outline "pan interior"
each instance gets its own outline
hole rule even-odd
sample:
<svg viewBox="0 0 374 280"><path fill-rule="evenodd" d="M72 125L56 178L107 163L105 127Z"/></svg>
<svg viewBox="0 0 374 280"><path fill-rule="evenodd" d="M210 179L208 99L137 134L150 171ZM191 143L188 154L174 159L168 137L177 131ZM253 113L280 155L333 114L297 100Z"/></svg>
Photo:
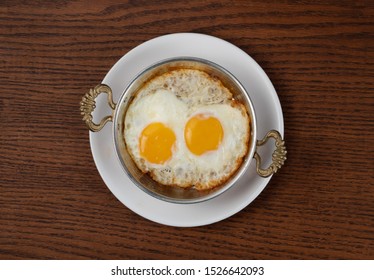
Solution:
<svg viewBox="0 0 374 280"><path fill-rule="evenodd" d="M140 188L149 194L155 197L169 202L182 203L194 203L204 201L210 199L223 192L235 183L235 182L245 170L249 164L254 152L254 139L256 139L256 129L254 111L248 95L238 81L229 73L224 69L214 63L194 58L179 58L161 62L150 67L138 75L128 87L123 94L118 105L114 120L115 127L114 128L116 150L122 165L132 181ZM153 78L176 69L194 69L203 71L221 80L224 86L232 92L234 99L245 105L251 122L251 133L249 147L249 151L241 166L231 178L222 185L210 190L203 191L192 188L182 188L162 185L155 181L148 175L140 171L128 153L124 139L124 121L127 110L137 92L149 81Z"/></svg>

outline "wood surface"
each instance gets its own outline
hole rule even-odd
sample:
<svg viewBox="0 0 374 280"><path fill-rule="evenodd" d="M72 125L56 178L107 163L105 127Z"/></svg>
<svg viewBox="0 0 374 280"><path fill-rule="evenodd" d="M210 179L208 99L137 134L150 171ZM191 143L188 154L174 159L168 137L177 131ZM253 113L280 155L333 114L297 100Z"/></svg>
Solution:
<svg viewBox="0 0 374 280"><path fill-rule="evenodd" d="M374 259L374 79L373 1L68 1L29 1L1 0L0 5L0 227L0 259ZM80 117L79 101L87 89L99 83L115 62L134 47L152 38L174 32L196 32L216 36L235 44L254 58L264 69L276 88L283 109L288 157L286 164L253 203L232 217L211 225L194 228L179 228L160 225L138 216L119 202L104 184L92 159L87 129Z"/></svg>

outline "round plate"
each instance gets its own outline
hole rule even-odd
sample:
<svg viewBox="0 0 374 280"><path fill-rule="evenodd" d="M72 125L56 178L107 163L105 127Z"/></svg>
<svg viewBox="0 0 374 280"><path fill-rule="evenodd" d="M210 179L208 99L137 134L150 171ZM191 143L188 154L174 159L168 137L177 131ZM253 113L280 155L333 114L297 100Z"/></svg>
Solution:
<svg viewBox="0 0 374 280"><path fill-rule="evenodd" d="M140 72L152 64L165 59L180 56L189 56L203 58L219 64L231 72L240 81L250 94L256 113L258 130L257 134L260 140L269 130L274 129L279 131L283 136L283 118L282 111L277 94L271 82L260 66L249 56L239 48L221 39L207 35L191 33L177 33L156 38L146 42L133 49L121 58L108 73L102 82L110 86L113 92L113 98L116 102L132 79ZM266 186L270 179L260 177L256 172L254 159L243 177L232 187L221 195L211 200L194 204L175 204L159 200L147 194L132 183L122 168L116 154L113 136L112 124L108 123L100 132L90 133L90 141L93 157L98 170L105 183L111 191L123 204L136 213L155 222L171 226L188 227L205 225L220 221L240 211L254 200ZM95 120L108 114L108 106L105 98L98 98L94 115ZM269 144L260 149L264 166L270 165L272 149Z"/></svg>

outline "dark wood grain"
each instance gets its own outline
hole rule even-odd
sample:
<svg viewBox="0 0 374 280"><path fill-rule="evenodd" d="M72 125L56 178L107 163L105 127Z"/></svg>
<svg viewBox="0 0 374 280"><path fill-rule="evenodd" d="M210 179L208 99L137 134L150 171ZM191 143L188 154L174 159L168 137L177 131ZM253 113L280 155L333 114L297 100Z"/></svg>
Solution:
<svg viewBox="0 0 374 280"><path fill-rule="evenodd" d="M294 259L374 259L374 46L374 6L372 1L108 1L19 1L1 0L0 5L0 122L0 259ZM158 36L176 32L199 32L219 37L235 44L253 57L266 71L278 92L285 119L285 136L289 152L286 166L272 179L264 192L249 206L229 219L207 226L195 228L177 228L160 225L141 218L122 205L109 191L98 174L91 155L87 130L80 118L78 103L87 89L100 82L112 65L124 54L142 42Z"/></svg>

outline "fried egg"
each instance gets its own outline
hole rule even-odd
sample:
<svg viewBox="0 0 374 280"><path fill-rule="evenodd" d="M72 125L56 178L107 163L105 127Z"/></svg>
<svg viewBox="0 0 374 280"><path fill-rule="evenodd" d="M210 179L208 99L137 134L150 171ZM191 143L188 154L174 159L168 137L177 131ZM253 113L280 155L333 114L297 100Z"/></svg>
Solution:
<svg viewBox="0 0 374 280"><path fill-rule="evenodd" d="M161 184L180 187L194 187L198 189L208 189L213 188L225 182L239 168L248 149L250 130L249 118L244 105L232 99L232 94L218 79L210 77L207 73L198 70L186 69L178 69L154 78L139 90L127 111L125 117L124 135L127 149L132 158L140 170L144 173L149 173L152 178Z"/></svg>

